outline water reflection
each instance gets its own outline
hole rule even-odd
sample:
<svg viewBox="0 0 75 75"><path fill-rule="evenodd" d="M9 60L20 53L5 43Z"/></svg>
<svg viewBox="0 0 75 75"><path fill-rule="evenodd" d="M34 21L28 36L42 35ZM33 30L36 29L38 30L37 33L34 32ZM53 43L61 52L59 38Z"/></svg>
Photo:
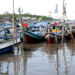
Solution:
<svg viewBox="0 0 75 75"><path fill-rule="evenodd" d="M57 51L56 48L56 44L50 44L47 42L43 42L39 44L40 43L34 44L28 44L28 47L32 50L28 51L25 51L21 50L21 44L19 45L19 49L20 49L18 52L15 46L15 51L13 54L12 52L7 54L0 55L0 75L2 74L7 75L50 75L48 74L55 75L72 75L70 74L74 75L75 71L74 72L75 66L75 46L71 40L69 41L68 41L65 43L64 44L60 43L57 45L58 47Z"/></svg>

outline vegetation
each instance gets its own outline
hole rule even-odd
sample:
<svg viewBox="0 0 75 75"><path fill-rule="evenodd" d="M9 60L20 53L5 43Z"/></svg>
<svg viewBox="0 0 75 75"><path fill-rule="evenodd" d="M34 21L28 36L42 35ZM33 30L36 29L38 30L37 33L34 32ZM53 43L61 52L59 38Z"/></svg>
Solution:
<svg viewBox="0 0 75 75"><path fill-rule="evenodd" d="M46 16L34 15L33 15L29 13L22 14L23 17L29 17L34 18L34 17L38 19L41 18L44 20L52 20L54 19ZM0 17L11 17L12 19L13 16L14 15L7 12L6 12L2 14L0 14ZM16 18L19 18L19 14L15 14Z"/></svg>

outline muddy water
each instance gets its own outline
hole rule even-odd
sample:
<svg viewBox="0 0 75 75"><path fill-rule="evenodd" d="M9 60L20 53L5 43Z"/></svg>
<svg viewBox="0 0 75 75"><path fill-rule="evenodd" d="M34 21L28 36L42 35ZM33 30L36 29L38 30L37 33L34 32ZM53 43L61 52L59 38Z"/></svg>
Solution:
<svg viewBox="0 0 75 75"><path fill-rule="evenodd" d="M19 44L19 50L18 52L16 46L15 48L15 52L5 53L7 54L0 55L0 75L74 75L75 73L75 46L72 41L67 41L67 42L63 44L61 43L58 44L56 48L56 44L49 44L48 42L44 42L33 44L28 44L28 46L30 49L30 51L25 51L21 50L21 46L23 45Z"/></svg>

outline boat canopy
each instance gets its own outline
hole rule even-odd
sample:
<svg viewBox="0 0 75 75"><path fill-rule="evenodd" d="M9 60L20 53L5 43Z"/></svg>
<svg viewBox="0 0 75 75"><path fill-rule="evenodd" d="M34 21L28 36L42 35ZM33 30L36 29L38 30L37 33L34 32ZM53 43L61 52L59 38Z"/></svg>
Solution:
<svg viewBox="0 0 75 75"><path fill-rule="evenodd" d="M40 27L41 24L43 27L44 27L48 25L48 22L41 22L37 23L33 26L31 27Z"/></svg>

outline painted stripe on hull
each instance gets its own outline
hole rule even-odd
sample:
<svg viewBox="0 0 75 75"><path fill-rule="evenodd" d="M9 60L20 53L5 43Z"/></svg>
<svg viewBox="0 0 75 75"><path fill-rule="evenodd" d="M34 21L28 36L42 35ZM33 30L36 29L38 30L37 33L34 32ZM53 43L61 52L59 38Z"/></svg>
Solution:
<svg viewBox="0 0 75 75"><path fill-rule="evenodd" d="M5 48L1 50L0 49L0 54L10 51L13 49L13 46L12 46Z"/></svg>
<svg viewBox="0 0 75 75"><path fill-rule="evenodd" d="M48 33L45 37L45 38L49 38L50 37L55 39L55 35L49 34ZM57 36L57 39L60 39L61 37L62 36Z"/></svg>
<svg viewBox="0 0 75 75"><path fill-rule="evenodd" d="M68 39L73 39L71 33L72 32L67 32L69 33L65 34L65 37Z"/></svg>
<svg viewBox="0 0 75 75"><path fill-rule="evenodd" d="M53 43L54 42L54 38L48 37L47 40L49 43Z"/></svg>
<svg viewBox="0 0 75 75"><path fill-rule="evenodd" d="M43 40L44 38L43 36L38 36L38 35L33 34L29 32L24 32L26 36L26 41L27 41L27 43L31 43L31 42L33 43L34 42L38 40ZM32 41L34 41L32 42Z"/></svg>
<svg viewBox="0 0 75 75"><path fill-rule="evenodd" d="M49 43L53 43L55 38L55 35L48 33L45 37L45 38ZM57 36L57 39L61 39L61 36Z"/></svg>
<svg viewBox="0 0 75 75"><path fill-rule="evenodd" d="M26 32L25 33L25 34L31 37L38 39L43 39L44 37L33 34Z"/></svg>

